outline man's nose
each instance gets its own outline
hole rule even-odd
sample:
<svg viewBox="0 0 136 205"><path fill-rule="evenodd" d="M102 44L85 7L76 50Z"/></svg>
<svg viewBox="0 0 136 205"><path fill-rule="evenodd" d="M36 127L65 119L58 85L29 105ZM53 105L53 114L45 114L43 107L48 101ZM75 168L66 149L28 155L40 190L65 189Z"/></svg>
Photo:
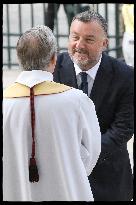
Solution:
<svg viewBox="0 0 136 205"><path fill-rule="evenodd" d="M79 39L76 43L76 48L85 48L85 45L83 40L81 39Z"/></svg>

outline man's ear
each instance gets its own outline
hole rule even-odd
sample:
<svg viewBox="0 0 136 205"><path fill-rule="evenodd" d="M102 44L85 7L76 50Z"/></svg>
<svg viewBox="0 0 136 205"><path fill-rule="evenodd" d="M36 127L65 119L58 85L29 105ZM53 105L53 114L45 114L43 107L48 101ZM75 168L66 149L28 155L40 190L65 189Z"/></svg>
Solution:
<svg viewBox="0 0 136 205"><path fill-rule="evenodd" d="M55 67L56 64L57 57L56 53L52 56L51 62Z"/></svg>
<svg viewBox="0 0 136 205"><path fill-rule="evenodd" d="M105 38L103 41L103 50L106 50L108 46L109 42L108 38Z"/></svg>

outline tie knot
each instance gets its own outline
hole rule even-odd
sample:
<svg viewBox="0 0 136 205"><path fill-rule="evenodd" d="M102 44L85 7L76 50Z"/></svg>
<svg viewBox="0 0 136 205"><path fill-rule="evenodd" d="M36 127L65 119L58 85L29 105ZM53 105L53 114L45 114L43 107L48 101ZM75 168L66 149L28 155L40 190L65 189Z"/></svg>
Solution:
<svg viewBox="0 0 136 205"><path fill-rule="evenodd" d="M81 75L81 79L82 83L87 83L87 73L85 72L81 72L80 75Z"/></svg>

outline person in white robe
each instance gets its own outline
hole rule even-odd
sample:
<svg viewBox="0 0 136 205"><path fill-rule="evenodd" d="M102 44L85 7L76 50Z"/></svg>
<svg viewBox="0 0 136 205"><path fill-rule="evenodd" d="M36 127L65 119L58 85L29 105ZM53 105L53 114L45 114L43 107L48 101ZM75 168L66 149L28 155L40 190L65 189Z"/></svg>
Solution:
<svg viewBox="0 0 136 205"><path fill-rule="evenodd" d="M17 46L17 54L20 66L23 70L14 83L3 91L3 97L3 201L79 201L94 201L90 185L87 177L92 171L99 157L101 149L101 135L98 121L93 102L80 90L61 84L53 82L53 77L52 73L54 70L56 59L56 52L57 50L55 37L49 28L45 26L38 26L29 30L22 35L18 41ZM32 148L32 136L30 100L29 90L34 87L35 131L35 156L39 177L37 181L31 182L29 176L29 160L31 156Z"/></svg>

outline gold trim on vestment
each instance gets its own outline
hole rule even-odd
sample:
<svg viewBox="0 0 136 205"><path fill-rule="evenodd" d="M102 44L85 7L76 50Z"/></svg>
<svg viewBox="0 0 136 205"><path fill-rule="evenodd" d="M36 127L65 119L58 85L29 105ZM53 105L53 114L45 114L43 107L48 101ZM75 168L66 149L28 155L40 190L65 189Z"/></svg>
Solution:
<svg viewBox="0 0 136 205"><path fill-rule="evenodd" d="M44 81L44 82L37 84L34 86L34 93L35 97L37 95L44 95L55 94L59 93L64 92L72 88L72 87L67 86L63 84L58 83L49 81ZM15 82L3 91L3 97L6 98L12 98L17 97L15 98L22 97L29 97L30 95L30 88L27 86L23 84Z"/></svg>

